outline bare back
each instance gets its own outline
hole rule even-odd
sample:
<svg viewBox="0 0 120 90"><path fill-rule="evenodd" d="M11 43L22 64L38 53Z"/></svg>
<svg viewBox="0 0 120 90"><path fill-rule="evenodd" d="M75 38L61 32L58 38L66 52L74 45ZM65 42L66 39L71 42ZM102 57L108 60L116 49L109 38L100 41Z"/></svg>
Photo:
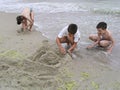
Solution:
<svg viewBox="0 0 120 90"><path fill-rule="evenodd" d="M30 9L29 8L25 8L22 13L23 16L29 19L30 19Z"/></svg>

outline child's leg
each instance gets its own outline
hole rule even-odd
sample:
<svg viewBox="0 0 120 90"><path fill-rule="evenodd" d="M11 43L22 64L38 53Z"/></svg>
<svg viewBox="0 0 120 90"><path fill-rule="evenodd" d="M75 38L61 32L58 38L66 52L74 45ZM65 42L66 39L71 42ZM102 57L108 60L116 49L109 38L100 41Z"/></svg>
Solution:
<svg viewBox="0 0 120 90"><path fill-rule="evenodd" d="M111 45L111 41L105 40L101 40L99 44L101 45L99 46L106 47L107 47Z"/></svg>
<svg viewBox="0 0 120 90"><path fill-rule="evenodd" d="M29 31L30 30L31 31L33 24L32 22L30 25Z"/></svg>
<svg viewBox="0 0 120 90"><path fill-rule="evenodd" d="M95 42L97 41L98 37L98 35L96 34L91 34L89 37L89 39Z"/></svg>
<svg viewBox="0 0 120 90"><path fill-rule="evenodd" d="M34 15L33 11L31 11L30 16L30 18L32 22L30 25L29 31L30 29L30 32L34 23Z"/></svg>

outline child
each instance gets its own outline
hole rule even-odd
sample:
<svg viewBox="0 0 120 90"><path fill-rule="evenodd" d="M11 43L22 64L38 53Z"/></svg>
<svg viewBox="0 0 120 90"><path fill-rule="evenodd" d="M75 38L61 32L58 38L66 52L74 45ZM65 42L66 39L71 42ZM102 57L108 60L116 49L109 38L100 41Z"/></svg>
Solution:
<svg viewBox="0 0 120 90"><path fill-rule="evenodd" d="M24 30L28 29L30 32L34 22L34 14L32 10L33 9L27 8L25 8L21 14L22 15L17 16L16 21L17 19L17 23L19 26L22 22L22 30Z"/></svg>
<svg viewBox="0 0 120 90"><path fill-rule="evenodd" d="M101 22L97 24L99 25L96 26L98 32L97 35L90 35L89 38L91 40L95 42L95 43L87 47L88 49L93 47L97 45L102 46L100 47L106 48L108 53L111 53L112 50L114 45L114 40L112 36L110 31L107 30L107 24L105 22Z"/></svg>
<svg viewBox="0 0 120 90"><path fill-rule="evenodd" d="M70 55L71 55L73 51L76 47L78 42L80 39L80 33L78 29L76 24L71 24L68 26L64 27L60 33L58 35L56 39L56 42L58 46L60 51L62 54L66 54L66 52L65 48L60 44L62 43L68 43L66 44L70 46L70 47L67 51Z"/></svg>

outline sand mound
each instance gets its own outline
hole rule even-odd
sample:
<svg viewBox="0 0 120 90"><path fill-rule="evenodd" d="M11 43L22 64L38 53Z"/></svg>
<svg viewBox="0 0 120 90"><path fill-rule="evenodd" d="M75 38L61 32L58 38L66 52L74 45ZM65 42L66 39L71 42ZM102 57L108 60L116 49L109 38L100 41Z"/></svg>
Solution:
<svg viewBox="0 0 120 90"><path fill-rule="evenodd" d="M59 49L57 49L54 47L55 48L51 47L56 45L49 45L47 41L44 41L43 44L37 52L33 55L32 60L37 62L45 64L51 66L56 66L56 67L61 65L62 64L68 61L70 57L71 56L67 55L65 56L60 54L58 50Z"/></svg>
<svg viewBox="0 0 120 90"><path fill-rule="evenodd" d="M0 76L1 80L0 85L0 89L5 90L57 90L57 89L59 86L57 79L57 76L60 75L61 72L59 71L61 67L66 66L64 65L68 62L70 62L71 58L69 55L66 55L64 56L59 53L58 49L54 48L50 45L49 46L48 41L44 41L39 50L37 50L35 54L29 58L24 57L23 58L21 54L16 51L3 52L0 57Z"/></svg>

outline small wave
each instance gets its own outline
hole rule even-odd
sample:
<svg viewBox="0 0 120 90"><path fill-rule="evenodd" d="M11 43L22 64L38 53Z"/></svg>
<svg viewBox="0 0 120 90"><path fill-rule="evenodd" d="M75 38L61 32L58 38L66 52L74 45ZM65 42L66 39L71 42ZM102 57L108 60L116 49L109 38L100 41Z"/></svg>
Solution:
<svg viewBox="0 0 120 90"><path fill-rule="evenodd" d="M120 14L120 8L110 9L111 8L106 8L104 9L93 9L94 14L95 13L106 14Z"/></svg>
<svg viewBox="0 0 120 90"><path fill-rule="evenodd" d="M76 12L83 11L81 12L91 11L95 13L106 14L120 14L120 9L118 5L114 6L116 5L111 6L111 4L112 2L107 5L109 6L105 6L105 5L100 3L96 4L93 2L90 3L86 2L66 2L62 3L58 2L45 2L29 3L24 3L17 1L7 0L3 0L5 1L0 1L0 11L9 12L16 13L20 13L23 9L24 7L28 7L33 8L33 10L37 13L51 13L66 12L74 12L78 11ZM103 7L100 6L103 5Z"/></svg>
<svg viewBox="0 0 120 90"><path fill-rule="evenodd" d="M14 0L0 0L0 4L12 3L16 3L18 1Z"/></svg>
<svg viewBox="0 0 120 90"><path fill-rule="evenodd" d="M38 13L40 12L41 14L41 12L45 13L49 13L64 12L79 11L87 11L81 7L83 6L76 3L55 3L45 2L41 2L39 3L6 3L8 4L3 3L0 7L0 9L1 11L10 12L16 13L17 11L17 13L23 10L24 7L29 7L33 8L34 11Z"/></svg>

